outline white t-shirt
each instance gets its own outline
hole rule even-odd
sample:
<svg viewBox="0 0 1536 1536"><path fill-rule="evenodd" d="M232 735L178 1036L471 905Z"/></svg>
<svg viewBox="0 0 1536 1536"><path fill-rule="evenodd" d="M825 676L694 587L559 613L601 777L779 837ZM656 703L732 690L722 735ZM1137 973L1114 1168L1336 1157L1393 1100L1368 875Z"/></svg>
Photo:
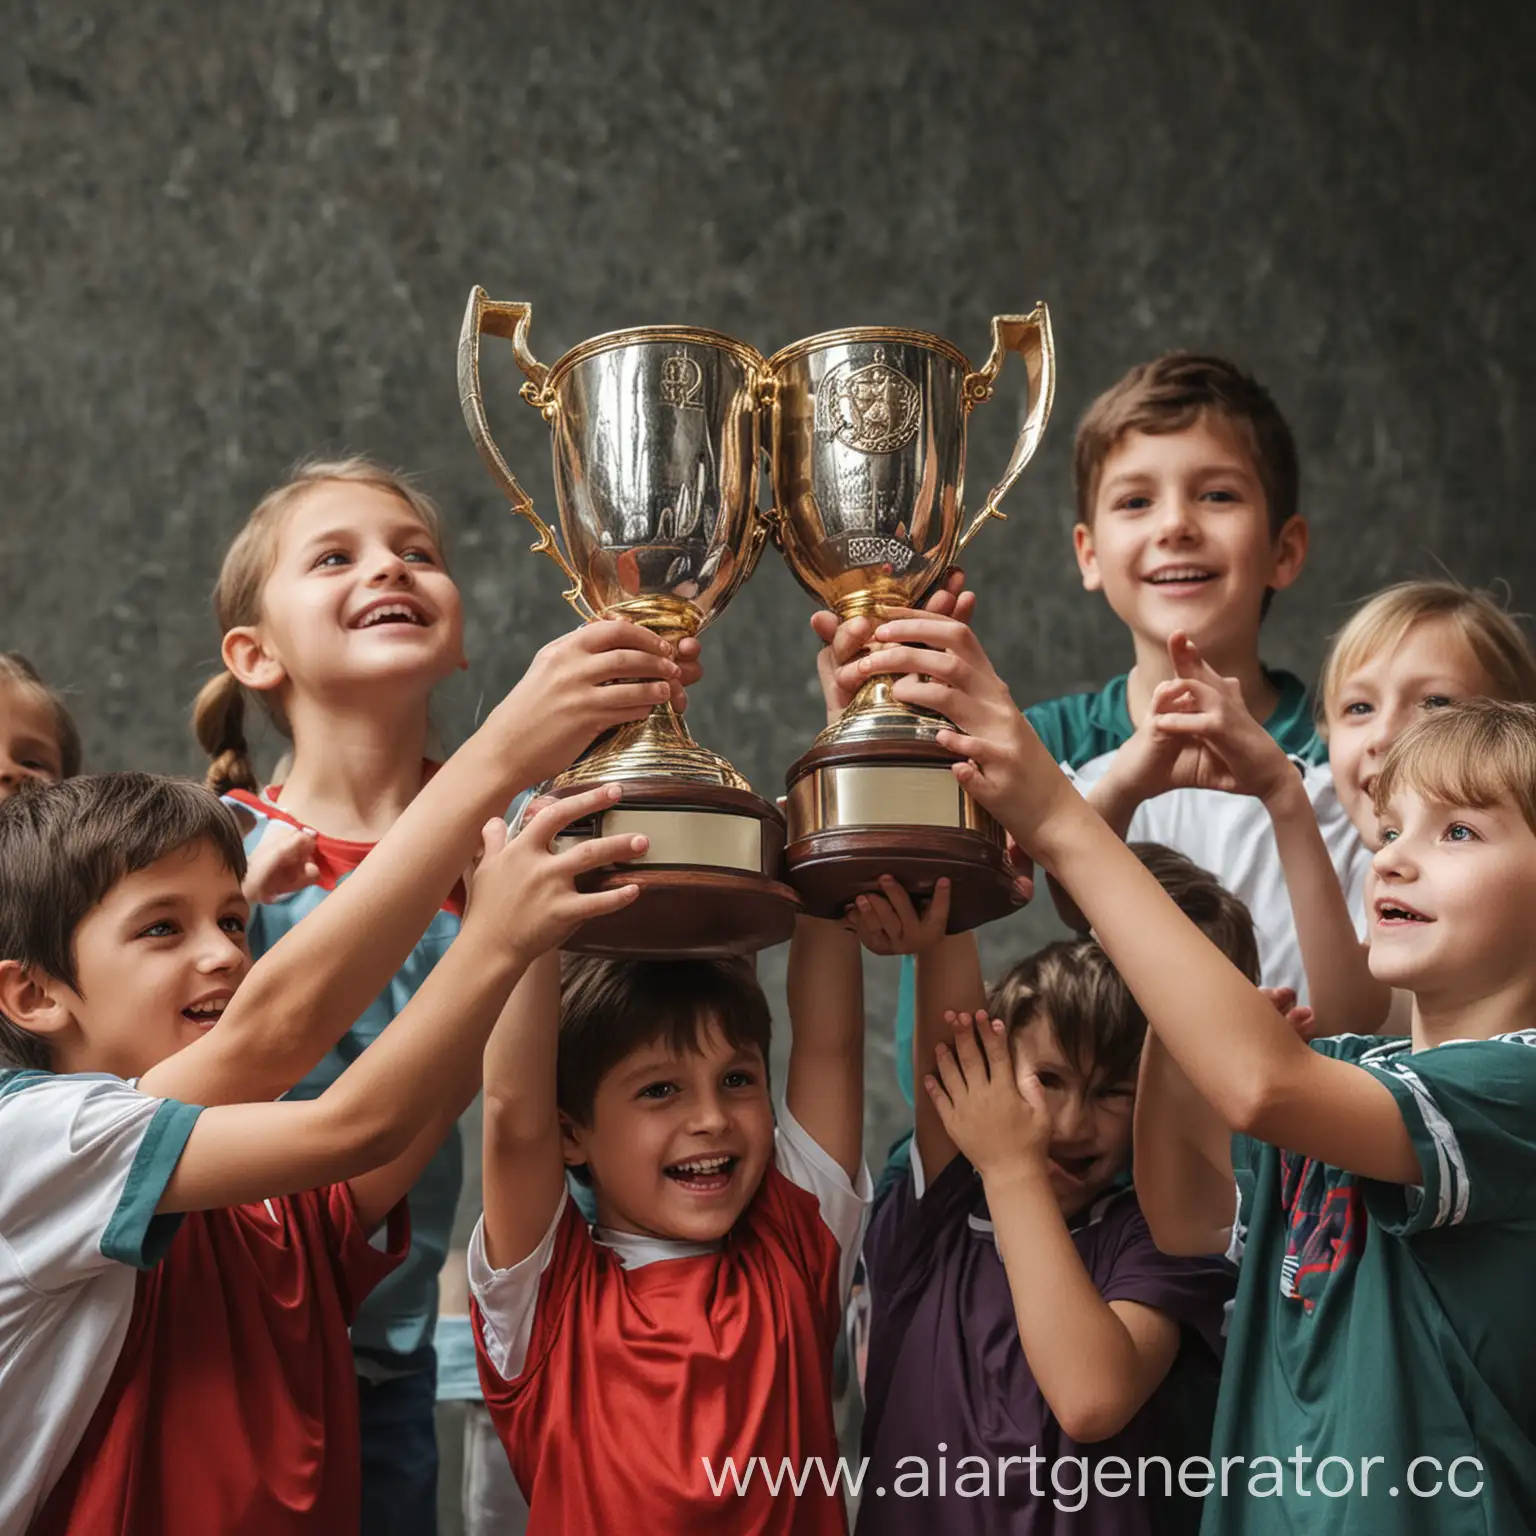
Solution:
<svg viewBox="0 0 1536 1536"><path fill-rule="evenodd" d="M485 1254L482 1216L471 1235L467 1259L469 1287L482 1316L485 1349L504 1380L512 1381L521 1373L531 1338L541 1276L551 1260L569 1192L564 1192L540 1245L520 1262L500 1271L491 1266ZM839 1245L841 1295L846 1303L873 1194L868 1167L861 1167L857 1188L844 1169L813 1140L784 1105L780 1107L775 1135L775 1163L780 1175L817 1198L821 1218ZM698 1256L719 1250L720 1244L677 1241L611 1231L600 1226L593 1229L593 1240L615 1252L626 1271L668 1259Z"/></svg>
<svg viewBox="0 0 1536 1536"><path fill-rule="evenodd" d="M1158 843L1170 847L1218 878L1223 886L1246 903L1256 927L1262 986L1294 988L1299 1003L1308 1003L1308 990L1291 906L1269 813L1258 798L1205 789L1178 789L1144 801L1132 818L1126 841ZM1372 857L1339 801L1328 764L1309 766L1294 758L1360 939L1367 935L1364 888ZM1115 755L1109 752L1077 770L1062 766L1083 794L1105 774Z"/></svg>
<svg viewBox="0 0 1536 1536"><path fill-rule="evenodd" d="M117 1363L134 1305L137 1270L157 1263L175 1235L180 1217L154 1214L201 1109L148 1096L115 1075L0 1070L0 1433L0 1536L22 1536L74 1454Z"/></svg>

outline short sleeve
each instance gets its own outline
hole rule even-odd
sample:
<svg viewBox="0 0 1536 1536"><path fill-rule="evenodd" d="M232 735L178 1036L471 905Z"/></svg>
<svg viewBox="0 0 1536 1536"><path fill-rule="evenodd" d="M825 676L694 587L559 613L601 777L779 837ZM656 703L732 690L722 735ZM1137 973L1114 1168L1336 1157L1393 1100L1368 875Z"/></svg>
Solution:
<svg viewBox="0 0 1536 1536"><path fill-rule="evenodd" d="M861 1163L857 1187L848 1177L847 1172L816 1143L794 1117L785 1104L780 1106L775 1137L775 1162L779 1172L794 1185L816 1197L822 1221L837 1242L840 1254L839 1295L845 1303L850 1292L865 1224L873 1198L872 1182L868 1167Z"/></svg>
<svg viewBox="0 0 1536 1536"><path fill-rule="evenodd" d="M1178 1257L1162 1253L1157 1247L1133 1194L1120 1195L1122 1224L1109 1275L1100 1288L1105 1302L1128 1301L1153 1308L1199 1334L1219 1357L1225 1306L1235 1291L1236 1273L1230 1261L1215 1257Z"/></svg>
<svg viewBox="0 0 1536 1536"><path fill-rule="evenodd" d="M407 1200L403 1197L393 1206L380 1233L370 1235L364 1228L359 1217L351 1187L343 1183L312 1192L324 1222L327 1245L345 1314L350 1325L367 1296L410 1255L411 1229Z"/></svg>
<svg viewBox="0 0 1536 1536"><path fill-rule="evenodd" d="M1359 1063L1393 1093L1419 1159L1423 1183L1416 1187L1361 1181L1369 1213L1387 1231L1400 1237L1460 1224L1536 1219L1536 1029L1488 1040L1453 1042L1419 1052L1404 1051Z"/></svg>
<svg viewBox="0 0 1536 1536"><path fill-rule="evenodd" d="M110 1074L0 1073L0 1236L28 1284L42 1293L61 1289L114 1262L149 1269L162 1258L181 1221L179 1216L156 1216L156 1210L202 1109L147 1095Z"/></svg>
<svg viewBox="0 0 1536 1536"><path fill-rule="evenodd" d="M485 1252L483 1216L477 1221L470 1240L467 1257L468 1280L477 1315L478 1333L477 1352L502 1380L510 1382L521 1374L527 1359L542 1278L553 1257L560 1229L570 1203L569 1193L563 1193L555 1214L540 1244L520 1262L499 1271L491 1266Z"/></svg>

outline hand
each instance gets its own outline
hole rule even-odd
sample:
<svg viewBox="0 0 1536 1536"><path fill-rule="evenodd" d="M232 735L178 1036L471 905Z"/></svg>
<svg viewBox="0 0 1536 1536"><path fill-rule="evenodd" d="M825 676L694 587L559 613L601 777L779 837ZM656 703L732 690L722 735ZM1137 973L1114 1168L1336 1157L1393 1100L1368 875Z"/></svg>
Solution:
<svg viewBox="0 0 1536 1536"><path fill-rule="evenodd" d="M672 686L671 701L676 713L683 714L687 707L687 690L700 680L703 674L700 658L701 647L698 639L690 637L677 642L673 656L679 666L680 674Z"/></svg>
<svg viewBox="0 0 1536 1536"><path fill-rule="evenodd" d="M1313 1009L1307 1005L1298 1006L1296 990L1288 987L1269 988L1261 987L1260 991L1272 1003L1276 1010L1303 1041L1310 1041L1316 1033L1316 1022Z"/></svg>
<svg viewBox="0 0 1536 1536"><path fill-rule="evenodd" d="M509 841L505 823L496 817L484 827L482 855L472 877L463 931L489 932L497 943L517 953L524 964L561 945L581 923L624 908L639 892L635 883L584 894L575 889L578 876L626 860L646 851L648 838L632 835L589 838L557 852L553 845L557 836L573 823L601 814L621 798L621 785L605 785L578 795L546 802Z"/></svg>
<svg viewBox="0 0 1536 1536"><path fill-rule="evenodd" d="M962 759L952 770L961 784L1002 823L1026 854L1038 858L1050 840L1050 824L1082 814L1086 808L1016 706L970 627L952 618L900 610L877 628L873 639L887 645L856 663L862 673L901 673L893 691L896 699L944 714L958 729L940 729L937 742Z"/></svg>
<svg viewBox="0 0 1536 1536"><path fill-rule="evenodd" d="M316 860L317 835L312 829L295 827L286 822L272 821L249 859L242 890L247 902L252 906L271 902L318 882L321 870Z"/></svg>
<svg viewBox="0 0 1536 1536"><path fill-rule="evenodd" d="M674 657L674 648L646 629L623 619L606 619L570 632L540 649L524 676L498 708L510 744L520 755L525 783L540 783L571 764L600 735L618 725L643 718L656 704L680 700L686 677L698 674L696 645L683 666Z"/></svg>
<svg viewBox="0 0 1536 1536"><path fill-rule="evenodd" d="M946 936L951 894L950 881L944 877L937 881L931 898L919 914L909 894L891 875L880 877L880 894L860 894L847 910L846 924L859 938L864 947L878 955L918 954L941 942Z"/></svg>
<svg viewBox="0 0 1536 1536"><path fill-rule="evenodd" d="M1013 877L1012 899L1021 907L1032 900L1035 890L1034 863L1030 856L1019 846L1011 833L1005 833L1005 858Z"/></svg>
<svg viewBox="0 0 1536 1536"><path fill-rule="evenodd" d="M817 658L818 675L827 709L828 723L836 723L865 678L852 670L859 657L869 644L874 627L873 621L866 617L856 617L839 624L835 614L826 609L811 615L811 627L824 644ZM958 568L952 568L925 602L921 611L954 618L968 624L974 612L975 594L965 589L965 574Z"/></svg>
<svg viewBox="0 0 1536 1536"><path fill-rule="evenodd" d="M1154 744L1151 749L1163 766L1167 787L1203 787L1256 796L1267 802L1296 782L1297 773L1284 752L1247 710L1237 679L1221 677L1204 659L1193 641L1178 631L1169 640L1169 654L1178 676L1156 687L1144 723Z"/></svg>
<svg viewBox="0 0 1536 1536"><path fill-rule="evenodd" d="M949 1139L983 1176L1019 1171L1044 1172L1052 1130L1049 1106L1037 1077L1031 1074L1020 1081L1016 1078L1003 1021L979 1012L944 1015L954 1030L953 1048L942 1043L937 1047L935 1071L924 1079Z"/></svg>

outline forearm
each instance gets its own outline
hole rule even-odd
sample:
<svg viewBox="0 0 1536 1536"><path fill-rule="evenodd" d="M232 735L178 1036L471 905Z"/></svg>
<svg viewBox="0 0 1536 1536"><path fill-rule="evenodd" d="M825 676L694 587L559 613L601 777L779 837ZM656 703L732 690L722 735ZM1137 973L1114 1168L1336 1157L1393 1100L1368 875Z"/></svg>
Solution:
<svg viewBox="0 0 1536 1536"><path fill-rule="evenodd" d="M1008 1278L1021 1343L1028 1365L1048 1405L1070 1437L1088 1444L1119 1432L1144 1401L1144 1365L1128 1330L1097 1290L1079 1255L1058 1206L1043 1160L1026 1167L983 1178L997 1243Z"/></svg>
<svg viewBox="0 0 1536 1536"><path fill-rule="evenodd" d="M801 916L797 920L791 944L787 987L792 1039L785 1098L791 1113L817 1144L855 1178L862 1163L863 1017L862 949L857 936L840 923Z"/></svg>
<svg viewBox="0 0 1536 1536"><path fill-rule="evenodd" d="M1266 800L1286 885L1318 1034L1374 1033L1387 1017L1391 1001L1390 988L1371 977L1366 952L1358 937L1341 884L1299 775L1292 773L1281 790Z"/></svg>
<svg viewBox="0 0 1536 1536"><path fill-rule="evenodd" d="M1132 821L1144 798L1139 786L1128 772L1116 771L1123 756L1124 748L1120 757L1087 792L1085 798L1105 823L1122 840L1127 838ZM1078 933L1086 934L1092 925L1071 895L1053 874L1047 873L1047 883L1057 915L1065 925Z"/></svg>
<svg viewBox="0 0 1536 1536"><path fill-rule="evenodd" d="M950 935L916 956L915 1019L913 1061L915 1143L926 1181L933 1181L958 1153L923 1083L925 1076L934 1072L936 1047L954 1034L944 1021L945 1010L973 1013L985 1003L985 991L974 933Z"/></svg>
<svg viewBox="0 0 1536 1536"><path fill-rule="evenodd" d="M1134 1115L1134 1166L1138 1201L1158 1248L1170 1254L1200 1255L1227 1251L1235 1208L1234 1179L1230 1155L1230 1133L1214 1110L1197 1092L1154 1033L1149 1033L1143 1049Z"/></svg>

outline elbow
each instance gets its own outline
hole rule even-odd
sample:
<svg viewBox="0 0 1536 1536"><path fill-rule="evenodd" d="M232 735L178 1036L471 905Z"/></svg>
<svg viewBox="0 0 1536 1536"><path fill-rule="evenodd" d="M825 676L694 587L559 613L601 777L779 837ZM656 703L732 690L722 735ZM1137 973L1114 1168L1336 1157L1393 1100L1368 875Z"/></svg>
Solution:
<svg viewBox="0 0 1536 1536"><path fill-rule="evenodd" d="M1052 1403L1053 1411L1063 1432L1079 1445L1096 1444L1114 1437L1128 1425L1140 1405L1117 1396L1100 1393L1089 1393L1058 1407Z"/></svg>

